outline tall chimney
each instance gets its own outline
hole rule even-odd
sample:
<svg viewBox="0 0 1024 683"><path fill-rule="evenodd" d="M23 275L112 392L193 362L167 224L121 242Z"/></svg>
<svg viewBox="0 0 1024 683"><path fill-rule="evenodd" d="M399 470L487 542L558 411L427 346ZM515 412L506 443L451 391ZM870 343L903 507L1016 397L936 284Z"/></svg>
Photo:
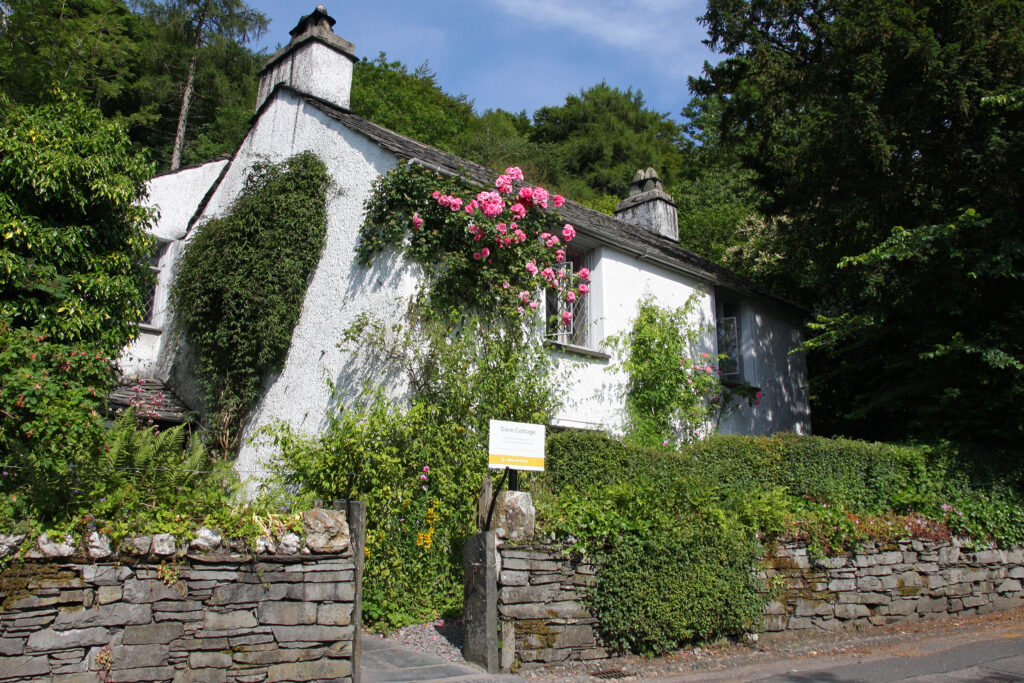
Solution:
<svg viewBox="0 0 1024 683"><path fill-rule="evenodd" d="M672 197L664 191L662 183L653 168L639 169L631 182L629 196L618 203L615 213L617 219L642 227L678 242L678 224L677 209Z"/></svg>
<svg viewBox="0 0 1024 683"><path fill-rule="evenodd" d="M291 38L290 43L270 57L261 71L257 102L258 110L277 84L283 83L303 93L315 96L342 108L349 108L353 66L356 61L353 44L337 35L331 30L336 21L327 14L326 7L318 4L312 13L301 18L295 28L290 31Z"/></svg>

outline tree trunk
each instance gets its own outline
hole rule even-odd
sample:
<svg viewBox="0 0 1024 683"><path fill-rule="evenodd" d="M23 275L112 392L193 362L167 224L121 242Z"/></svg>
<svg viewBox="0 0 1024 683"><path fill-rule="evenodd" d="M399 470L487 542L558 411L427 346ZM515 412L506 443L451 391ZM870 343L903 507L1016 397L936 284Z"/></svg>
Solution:
<svg viewBox="0 0 1024 683"><path fill-rule="evenodd" d="M194 80L197 57L198 46L195 46L189 62L189 66L178 119L177 130L173 148L170 166L171 172L176 170L180 167L181 156L185 140L185 134L190 106L194 85Z"/></svg>

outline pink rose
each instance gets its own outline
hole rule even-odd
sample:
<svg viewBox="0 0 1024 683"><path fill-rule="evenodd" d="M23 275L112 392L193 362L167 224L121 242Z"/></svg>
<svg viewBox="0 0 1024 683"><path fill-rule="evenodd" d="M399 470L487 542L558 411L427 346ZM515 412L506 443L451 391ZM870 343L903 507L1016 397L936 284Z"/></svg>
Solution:
<svg viewBox="0 0 1024 683"><path fill-rule="evenodd" d="M502 284L503 289L507 290L510 286L510 284L508 281L504 281Z"/></svg>
<svg viewBox="0 0 1024 683"><path fill-rule="evenodd" d="M424 466L422 471L425 473L429 473L430 469L429 466Z"/></svg>
<svg viewBox="0 0 1024 683"><path fill-rule="evenodd" d="M482 256L481 252L478 251L473 253L473 256L474 260L481 260Z"/></svg>
<svg viewBox="0 0 1024 683"><path fill-rule="evenodd" d="M419 477L421 481L426 481L428 478L426 474L422 474Z"/></svg>
<svg viewBox="0 0 1024 683"><path fill-rule="evenodd" d="M489 248L485 247L481 249L481 257L485 259L489 257L490 253L490 252Z"/></svg>
<svg viewBox="0 0 1024 683"><path fill-rule="evenodd" d="M581 283L578 287L578 289L581 295L584 295L588 293L589 289L588 285Z"/></svg>
<svg viewBox="0 0 1024 683"><path fill-rule="evenodd" d="M535 187L532 192L532 200L534 204L543 208L547 208L549 194L547 190L541 187Z"/></svg>
<svg viewBox="0 0 1024 683"><path fill-rule="evenodd" d="M763 396L763 392L759 391L757 393L756 391L755 398L757 399L761 399Z"/></svg>
<svg viewBox="0 0 1024 683"><path fill-rule="evenodd" d="M532 275L536 275L538 271L537 266L532 262L528 262L525 267L528 272Z"/></svg>
<svg viewBox="0 0 1024 683"><path fill-rule="evenodd" d="M569 310L562 313L561 321L563 325L570 325L572 318L572 314Z"/></svg>
<svg viewBox="0 0 1024 683"><path fill-rule="evenodd" d="M529 309L534 310L538 307L538 303L535 301L531 301L529 304Z"/></svg>
<svg viewBox="0 0 1024 683"><path fill-rule="evenodd" d="M524 290L519 293L519 299L525 303L529 302L531 296L530 292Z"/></svg>
<svg viewBox="0 0 1024 683"><path fill-rule="evenodd" d="M576 236L576 232L573 226L567 223L563 228L562 233L563 237L567 242L572 240Z"/></svg>
<svg viewBox="0 0 1024 683"><path fill-rule="evenodd" d="M419 217L418 213L413 213L413 224L415 229L419 229L422 225L424 221L421 217Z"/></svg>
<svg viewBox="0 0 1024 683"><path fill-rule="evenodd" d="M570 290L566 293L566 298L568 302L573 303L576 301L577 297L575 292Z"/></svg>
<svg viewBox="0 0 1024 683"><path fill-rule="evenodd" d="M555 194L552 198L555 207L560 208L564 204L565 200L563 196Z"/></svg>
<svg viewBox="0 0 1024 683"><path fill-rule="evenodd" d="M585 282L589 282L590 276L590 272L588 268L581 268L578 272L579 277Z"/></svg>
<svg viewBox="0 0 1024 683"><path fill-rule="evenodd" d="M560 249L555 252L556 253L555 257L557 262L564 262L565 258L565 251Z"/></svg>
<svg viewBox="0 0 1024 683"><path fill-rule="evenodd" d="M523 180L524 176L520 168L518 167L508 167L505 172L505 174L514 180Z"/></svg>
<svg viewBox="0 0 1024 683"><path fill-rule="evenodd" d="M501 194L510 194L512 190L512 178L506 174L498 176L498 177L495 181L495 186Z"/></svg>
<svg viewBox="0 0 1024 683"><path fill-rule="evenodd" d="M440 192L436 190L432 192L432 198L436 200L439 199L440 195Z"/></svg>
<svg viewBox="0 0 1024 683"><path fill-rule="evenodd" d="M524 187L520 189L518 195L519 201L525 206L529 206L533 205L533 189L528 187Z"/></svg>
<svg viewBox="0 0 1024 683"><path fill-rule="evenodd" d="M517 202L518 203L513 204L509 209L512 214L516 216L516 218L521 219L525 216L526 212L525 206L521 203Z"/></svg>

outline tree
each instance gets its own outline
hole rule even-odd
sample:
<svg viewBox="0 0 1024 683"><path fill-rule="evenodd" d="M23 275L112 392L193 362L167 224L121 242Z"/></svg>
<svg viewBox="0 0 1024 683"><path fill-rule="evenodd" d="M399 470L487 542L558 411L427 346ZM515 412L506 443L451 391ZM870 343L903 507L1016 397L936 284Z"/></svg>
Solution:
<svg viewBox="0 0 1024 683"><path fill-rule="evenodd" d="M596 195L609 194L622 198L627 194L630 181L639 168L654 167L664 182L671 184L679 178L683 163L680 126L663 114L647 109L642 93L631 89L621 91L602 82L576 95L569 95L562 106L544 107L535 112L530 140L542 147L541 156L550 155L548 174L554 184L576 198L591 199Z"/></svg>
<svg viewBox="0 0 1024 683"><path fill-rule="evenodd" d="M152 242L145 232L152 213L141 206L146 180L154 169L132 150L122 127L75 99L56 92L51 103L33 107L0 101L0 394L0 449L15 476L3 479L4 507L18 500L35 502L42 507L23 514L59 515L88 486L105 430L100 415L112 377L111 361L136 334L145 291L151 284L147 266Z"/></svg>
<svg viewBox="0 0 1024 683"><path fill-rule="evenodd" d="M140 19L120 0L11 0L9 8L7 32L0 35L0 87L14 102L33 103L48 101L55 86L67 93L73 93L109 115L135 113L129 110L137 75L140 41L143 30Z"/></svg>
<svg viewBox="0 0 1024 683"><path fill-rule="evenodd" d="M778 260L774 285L822 313L827 351L809 357L816 376L816 429L883 438L915 435L925 438L966 435L1004 440L1019 437L1019 411L1005 383L1022 356L1015 337L1024 319L1021 206L1024 202L1024 118L1019 110L982 106L982 98L1016 92L1024 82L1024 26L1019 3L959 0L846 2L841 0L746 2L711 0L704 18L711 46L729 55L692 84L697 94L722 103L722 138L754 173L772 229L764 232ZM950 373L951 366L972 370ZM992 427L979 435L978 424Z"/></svg>
<svg viewBox="0 0 1024 683"><path fill-rule="evenodd" d="M401 134L448 151L453 151L456 139L475 118L472 103L465 95L452 96L442 91L437 83L436 75L425 62L410 73L407 67L399 61L388 61L386 53L381 52L374 61L360 60L354 67L352 94L352 109L354 113Z"/></svg>
<svg viewBox="0 0 1024 683"><path fill-rule="evenodd" d="M171 156L170 169L175 170L180 166L199 59L203 52L203 48L221 40L245 42L261 35L267 30L268 20L262 13L247 6L243 0L169 0L163 5L150 5L148 11L169 27L179 44L185 48L188 60L184 83L182 87L175 138Z"/></svg>

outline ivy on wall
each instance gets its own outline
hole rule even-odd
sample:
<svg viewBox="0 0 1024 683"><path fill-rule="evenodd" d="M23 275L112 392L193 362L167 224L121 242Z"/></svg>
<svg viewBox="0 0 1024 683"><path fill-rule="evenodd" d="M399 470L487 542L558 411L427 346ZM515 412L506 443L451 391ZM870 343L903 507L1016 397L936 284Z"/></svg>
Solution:
<svg viewBox="0 0 1024 683"><path fill-rule="evenodd" d="M198 380L208 402L211 443L225 458L236 450L241 426L260 395L263 378L282 367L301 308L309 279L318 262L326 239L326 193L331 181L324 163L311 152L304 152L278 164L256 163L248 176L242 191L228 214L201 225L181 258L171 292L176 332L184 336L198 359Z"/></svg>

